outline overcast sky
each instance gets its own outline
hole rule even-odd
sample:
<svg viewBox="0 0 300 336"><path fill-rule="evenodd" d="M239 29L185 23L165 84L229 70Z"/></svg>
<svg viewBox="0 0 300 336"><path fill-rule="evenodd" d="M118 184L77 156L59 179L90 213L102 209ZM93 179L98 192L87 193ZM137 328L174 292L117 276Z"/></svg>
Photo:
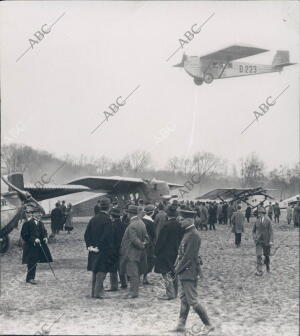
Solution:
<svg viewBox="0 0 300 336"><path fill-rule="evenodd" d="M203 26L201 32L183 48L187 54L200 56L233 44L243 44L264 48L271 51L244 60L270 65L276 50L290 50L290 62L299 62L299 5L298 1L234 2L158 2L66 2L1 2L0 33L2 125L2 140L5 135L7 141L20 143L51 152L61 158L66 154L79 157L81 153L94 157L105 155L116 160L137 149L150 150L157 168L164 166L168 158L192 154L196 151L210 151L232 163L251 152L256 152L266 163L268 170L277 167L282 163L292 165L299 161L299 65L288 67L280 74L276 73L218 80L209 85L196 86L182 68L171 67L181 60L183 50L179 50L167 63L166 59L179 47L179 38L194 24L201 24L214 13L213 17ZM274 106L241 136L241 132L254 118L253 112L270 96L275 97L289 85L289 89L279 98ZM125 97L139 85L138 89L130 96L125 105L93 134L90 133L104 117L104 113L118 96ZM49 33L17 62L15 61L30 47L29 38L45 24L50 25L60 18ZM155 139L168 128L167 135L157 146Z"/></svg>

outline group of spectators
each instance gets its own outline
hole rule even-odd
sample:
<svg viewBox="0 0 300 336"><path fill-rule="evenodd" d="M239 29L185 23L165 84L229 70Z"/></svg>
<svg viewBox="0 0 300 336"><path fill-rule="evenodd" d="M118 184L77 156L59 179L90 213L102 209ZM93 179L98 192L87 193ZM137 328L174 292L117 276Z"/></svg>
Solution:
<svg viewBox="0 0 300 336"><path fill-rule="evenodd" d="M144 203L142 199L135 203L133 201L123 206L114 201L111 202L108 198L101 198L95 207L95 214L88 223L84 236L85 241L88 252L88 262L87 269L92 272L92 284L91 297L95 299L108 298L105 291L119 291L118 275L121 283L121 289L126 289L129 282L129 292L122 297L126 299L133 299L139 297L139 285L141 281L145 285L152 285L148 278L148 274L153 271L161 275L165 286L165 294L157 297L162 300L174 300L178 295L178 282L181 282L180 293L181 305L178 324L175 331L184 331L190 307L192 307L203 322L203 330L207 331L212 329L206 310L199 302L196 288L197 284L197 278L200 273L201 260L199 253L201 239L199 232L194 224L195 210L185 204L180 206L176 200L171 203L164 202ZM103 284L108 272L110 276L110 289L104 290Z"/></svg>
<svg viewBox="0 0 300 336"><path fill-rule="evenodd" d="M51 212L50 219L51 217L51 238L55 237L56 234L59 234L59 232L65 229L69 235L71 230L73 230L72 217L72 205L70 202L66 207L66 204L64 200L62 202L58 201L57 203L56 201L55 207Z"/></svg>

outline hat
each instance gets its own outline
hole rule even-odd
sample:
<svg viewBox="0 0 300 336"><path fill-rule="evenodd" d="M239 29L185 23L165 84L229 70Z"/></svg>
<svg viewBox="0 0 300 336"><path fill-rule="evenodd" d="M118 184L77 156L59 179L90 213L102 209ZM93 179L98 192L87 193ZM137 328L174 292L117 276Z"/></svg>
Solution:
<svg viewBox="0 0 300 336"><path fill-rule="evenodd" d="M110 204L110 200L107 198L105 197L101 199L100 202L100 208L104 210L108 209Z"/></svg>
<svg viewBox="0 0 300 336"><path fill-rule="evenodd" d="M147 213L152 213L155 209L156 208L152 205L150 204L148 205L144 208L144 211Z"/></svg>
<svg viewBox="0 0 300 336"><path fill-rule="evenodd" d="M196 212L191 210L191 209L187 207L184 209L180 209L180 213L181 213L183 217L188 218L193 218L196 213Z"/></svg>
<svg viewBox="0 0 300 336"><path fill-rule="evenodd" d="M175 204L170 204L172 205L168 206L167 211L167 215L170 217L177 217L177 205Z"/></svg>
<svg viewBox="0 0 300 336"><path fill-rule="evenodd" d="M120 217L121 215L121 209L118 207L113 207L110 212L111 215L113 216Z"/></svg>
<svg viewBox="0 0 300 336"><path fill-rule="evenodd" d="M134 214L138 214L138 206L133 205L129 205L127 210L126 211L127 213Z"/></svg>

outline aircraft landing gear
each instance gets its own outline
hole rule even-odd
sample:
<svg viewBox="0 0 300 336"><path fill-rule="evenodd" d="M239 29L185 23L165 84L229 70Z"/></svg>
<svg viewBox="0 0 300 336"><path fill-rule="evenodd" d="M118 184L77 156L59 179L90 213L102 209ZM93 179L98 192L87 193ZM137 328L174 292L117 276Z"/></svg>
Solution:
<svg viewBox="0 0 300 336"><path fill-rule="evenodd" d="M200 85L204 84L203 83L203 79L199 78L194 78L194 83L199 86Z"/></svg>
<svg viewBox="0 0 300 336"><path fill-rule="evenodd" d="M205 83L210 84L214 79L213 75L211 73L207 73L204 75L204 79Z"/></svg>
<svg viewBox="0 0 300 336"><path fill-rule="evenodd" d="M1 238L0 239L0 253L6 253L8 249L10 244L9 237L10 236L6 235Z"/></svg>

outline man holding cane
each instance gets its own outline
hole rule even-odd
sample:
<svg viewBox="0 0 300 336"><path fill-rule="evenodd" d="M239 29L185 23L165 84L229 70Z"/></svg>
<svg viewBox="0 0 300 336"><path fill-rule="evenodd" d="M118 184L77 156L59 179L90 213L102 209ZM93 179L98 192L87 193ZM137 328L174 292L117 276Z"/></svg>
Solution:
<svg viewBox="0 0 300 336"><path fill-rule="evenodd" d="M51 254L49 249L47 245L48 240L47 236L47 232L41 219L41 212L37 209L32 209L32 218L24 223L22 227L21 234L22 239L24 240L23 249L22 264L27 264L27 271L26 282L35 285L36 283L35 279L36 269L37 263L46 263L53 262Z"/></svg>

